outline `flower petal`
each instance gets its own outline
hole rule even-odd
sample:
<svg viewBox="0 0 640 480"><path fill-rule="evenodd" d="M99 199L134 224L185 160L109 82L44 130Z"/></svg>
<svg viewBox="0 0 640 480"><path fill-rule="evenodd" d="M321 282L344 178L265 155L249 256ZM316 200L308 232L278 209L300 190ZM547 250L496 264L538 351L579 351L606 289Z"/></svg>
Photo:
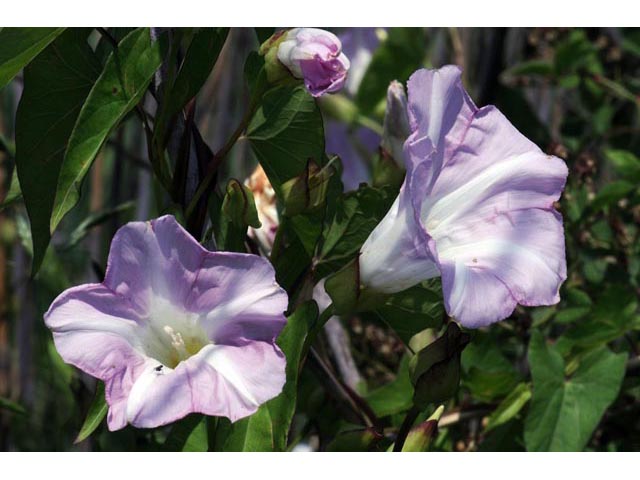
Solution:
<svg viewBox="0 0 640 480"><path fill-rule="evenodd" d="M162 297L177 305L183 305L197 276L205 257L209 252L205 249L179 225L173 216L167 215L149 222L130 222L118 230L112 241L104 284L145 312L149 312L150 304L154 297Z"/></svg>
<svg viewBox="0 0 640 480"><path fill-rule="evenodd" d="M170 423L193 412L216 416L226 416L233 422L254 413L261 404L279 394L285 382L285 359L278 347L264 342L253 342L241 347L214 345L205 346L198 354L179 364L175 370L158 371L150 361L134 384L129 395L126 407L128 422L137 427L150 428Z"/></svg>
<svg viewBox="0 0 640 480"><path fill-rule="evenodd" d="M459 228L446 239L446 248L438 248L440 269L442 273L445 303L448 313L467 327L477 327L489 324L509 316L517 303L530 306L556 304L559 300L559 289L566 276L565 248L561 217L557 212L540 209L527 209L499 215L490 223L480 221L467 225L466 229Z"/></svg>
<svg viewBox="0 0 640 480"><path fill-rule="evenodd" d="M255 340L273 342L287 322L284 313L288 304L287 294L276 282L273 267L266 259L254 255L220 252L208 254L204 261L200 274L193 284L191 293L185 305L188 310L202 314L201 324L210 339L216 344L239 345Z"/></svg>
<svg viewBox="0 0 640 480"><path fill-rule="evenodd" d="M109 407L108 424L111 431L126 427L127 420L124 410L118 406L126 399L140 368L147 359L141 352L140 342L136 332L140 319L138 309L102 284L91 284L77 287L65 291L54 301L44 317L46 325L52 330L55 346L64 361L105 382L105 393Z"/></svg>

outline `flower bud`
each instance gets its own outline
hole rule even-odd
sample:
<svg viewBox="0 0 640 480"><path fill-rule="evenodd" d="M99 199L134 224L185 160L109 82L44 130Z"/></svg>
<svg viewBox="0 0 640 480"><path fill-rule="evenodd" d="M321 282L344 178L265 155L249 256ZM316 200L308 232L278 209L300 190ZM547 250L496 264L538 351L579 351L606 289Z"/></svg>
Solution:
<svg viewBox="0 0 640 480"><path fill-rule="evenodd" d="M410 129L407 108L407 97L403 86L400 82L392 81L388 87L387 94L386 108L383 125L383 134L381 146L386 153L391 156L396 164L400 167L404 168L403 152L403 145L410 133Z"/></svg>
<svg viewBox="0 0 640 480"><path fill-rule="evenodd" d="M260 228L249 227L249 236L257 241L262 250L267 253L271 252L279 224L279 218L277 209L275 192L262 167L259 164L250 177L245 181L245 185L252 191L259 220L261 224Z"/></svg>
<svg viewBox="0 0 640 480"><path fill-rule="evenodd" d="M262 46L261 51L265 55L268 68L267 72L270 81L279 80L279 74L273 64L276 59L296 78L303 79L305 85L309 92L315 97L340 90L344 85L350 65L348 58L342 53L342 46L340 40L333 34L324 30L312 28L296 28L283 33L277 33Z"/></svg>

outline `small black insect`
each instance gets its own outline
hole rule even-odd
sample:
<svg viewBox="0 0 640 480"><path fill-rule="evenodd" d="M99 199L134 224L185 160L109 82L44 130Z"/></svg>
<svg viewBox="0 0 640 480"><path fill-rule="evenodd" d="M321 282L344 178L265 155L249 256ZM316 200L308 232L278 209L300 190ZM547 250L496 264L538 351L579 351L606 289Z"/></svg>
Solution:
<svg viewBox="0 0 640 480"><path fill-rule="evenodd" d="M163 367L163 365L159 365L153 369L157 372L158 372L162 371Z"/></svg>

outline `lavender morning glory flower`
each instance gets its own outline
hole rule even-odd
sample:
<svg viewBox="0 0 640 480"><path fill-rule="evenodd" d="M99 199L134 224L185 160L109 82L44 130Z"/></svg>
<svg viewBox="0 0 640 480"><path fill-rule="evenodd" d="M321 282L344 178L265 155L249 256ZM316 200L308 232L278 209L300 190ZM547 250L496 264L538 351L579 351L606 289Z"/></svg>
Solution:
<svg viewBox="0 0 640 480"><path fill-rule="evenodd" d="M411 134L404 146L407 175L398 197L388 213L363 245L360 258L360 276L362 283L371 289L389 293L398 292L428 278L441 275L446 311L466 327L479 327L508 317L518 303L526 306L555 304L559 301L559 286L567 278L562 217L552 206L562 192L568 172L565 163L557 157L547 155L525 137L493 105L478 109L462 87L459 67L447 66L437 70L418 70L408 81L409 113Z"/></svg>
<svg viewBox="0 0 640 480"><path fill-rule="evenodd" d="M129 423L137 427L154 427L170 423L193 412L226 417L234 421L254 413L259 405L280 394L285 381L285 357L275 343L275 339L286 323L287 294L275 283L274 270L268 261L255 255L207 251L169 215L149 222L132 222L119 229L112 242L104 283L82 285L66 290L53 303L45 316L45 322L52 331L56 348L65 361L105 382L109 430L117 430Z"/></svg>
<svg viewBox="0 0 640 480"><path fill-rule="evenodd" d="M333 34L325 30L313 28L295 28L286 32L278 44L277 51L277 58L291 73L294 77L303 79L308 91L315 97L340 90L344 85L350 65L349 60L343 52L340 40Z"/></svg>

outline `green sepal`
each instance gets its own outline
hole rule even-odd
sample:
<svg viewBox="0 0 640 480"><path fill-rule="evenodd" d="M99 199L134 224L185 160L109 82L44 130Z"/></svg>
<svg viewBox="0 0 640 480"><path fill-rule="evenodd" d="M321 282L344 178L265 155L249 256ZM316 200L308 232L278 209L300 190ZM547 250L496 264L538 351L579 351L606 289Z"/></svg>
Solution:
<svg viewBox="0 0 640 480"><path fill-rule="evenodd" d="M439 338L418 352L411 360L409 366L410 378L415 390L413 400L415 405L422 409L431 404L444 402L454 395L457 390L460 379L460 365L461 353L470 340L470 336L462 331L455 322L450 322L444 334Z"/></svg>

